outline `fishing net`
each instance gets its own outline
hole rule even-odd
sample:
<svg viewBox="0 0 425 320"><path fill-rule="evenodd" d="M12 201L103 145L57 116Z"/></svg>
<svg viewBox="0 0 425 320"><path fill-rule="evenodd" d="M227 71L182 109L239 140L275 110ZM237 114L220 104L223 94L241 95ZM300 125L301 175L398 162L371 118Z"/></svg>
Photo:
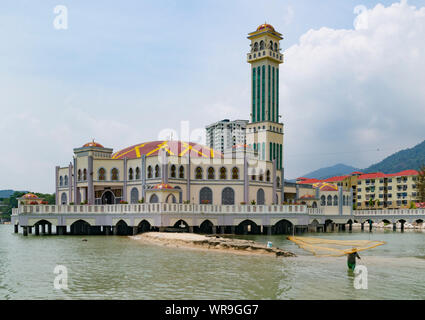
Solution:
<svg viewBox="0 0 425 320"><path fill-rule="evenodd" d="M365 250L374 248L381 245L385 244L385 241L360 240L336 240L319 238L305 237L289 236L288 239L294 242L301 248L312 253L317 256L341 256L358 251L357 252Z"/></svg>

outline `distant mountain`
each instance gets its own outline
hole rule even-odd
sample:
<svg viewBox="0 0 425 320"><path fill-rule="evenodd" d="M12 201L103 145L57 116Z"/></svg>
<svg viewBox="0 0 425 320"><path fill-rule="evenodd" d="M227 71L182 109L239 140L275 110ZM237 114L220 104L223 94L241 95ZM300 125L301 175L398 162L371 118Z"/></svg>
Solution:
<svg viewBox="0 0 425 320"><path fill-rule="evenodd" d="M360 171L365 172L373 172L394 173L405 170L411 169L418 170L421 166L425 164L425 140L412 148L399 151L387 157L380 162Z"/></svg>
<svg viewBox="0 0 425 320"><path fill-rule="evenodd" d="M8 198L16 191L12 190L9 190L9 189L7 190L0 190L0 198Z"/></svg>
<svg viewBox="0 0 425 320"><path fill-rule="evenodd" d="M342 164L336 164L336 165L319 169L304 175L301 177L320 179L324 179L335 176L347 175L355 171L359 171L359 169L348 165Z"/></svg>

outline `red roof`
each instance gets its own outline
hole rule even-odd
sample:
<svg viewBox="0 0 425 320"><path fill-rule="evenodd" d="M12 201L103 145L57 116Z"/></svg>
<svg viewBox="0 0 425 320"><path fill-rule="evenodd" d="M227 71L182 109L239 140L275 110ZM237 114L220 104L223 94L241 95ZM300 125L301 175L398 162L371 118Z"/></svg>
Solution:
<svg viewBox="0 0 425 320"><path fill-rule="evenodd" d="M380 172L376 172L378 173L368 173L360 175L358 179L371 179L384 178L385 176L386 175Z"/></svg>
<svg viewBox="0 0 425 320"><path fill-rule="evenodd" d="M322 181L327 182L337 182L342 181L349 176L336 176L334 177L328 178Z"/></svg>
<svg viewBox="0 0 425 320"><path fill-rule="evenodd" d="M361 174L359 175L363 174L363 172L357 171L353 172L352 171L351 175L356 175Z"/></svg>
<svg viewBox="0 0 425 320"><path fill-rule="evenodd" d="M413 176L418 175L418 171L414 170L403 170L405 171L397 172L398 173L385 174L380 172L374 173L363 174L359 176L359 179L375 179L389 177L411 176Z"/></svg>
<svg viewBox="0 0 425 320"><path fill-rule="evenodd" d="M143 155L150 156L157 156L160 150L165 150L168 155L177 156L187 156L190 152L190 156L196 158L222 158L223 156L221 153L210 148L196 143L189 143L181 141L152 141L138 144L128 147L117 152L112 155L112 159L121 159L125 158L132 159L139 158Z"/></svg>
<svg viewBox="0 0 425 320"><path fill-rule="evenodd" d="M317 179L312 178L314 179L303 178L305 179L297 182L299 184L312 184L317 183L322 181Z"/></svg>
<svg viewBox="0 0 425 320"><path fill-rule="evenodd" d="M403 176L411 176L418 175L418 171L414 170L405 170L397 173L387 174L386 173L386 177Z"/></svg>

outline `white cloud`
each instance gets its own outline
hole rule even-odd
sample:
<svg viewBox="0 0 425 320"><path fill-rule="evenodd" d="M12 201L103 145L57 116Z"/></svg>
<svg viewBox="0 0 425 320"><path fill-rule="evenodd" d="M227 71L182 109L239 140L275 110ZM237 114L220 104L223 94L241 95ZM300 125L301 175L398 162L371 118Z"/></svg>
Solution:
<svg viewBox="0 0 425 320"><path fill-rule="evenodd" d="M285 53L285 62L281 68L281 105L285 126L285 164L291 178L320 167L342 162L360 167L365 167L402 147L409 147L425 139L425 95L422 84L425 83L425 8L415 8L404 1L387 7L378 5L371 9L358 11L362 21L362 27L355 29L333 29L324 27L317 30L309 30L300 38L299 43L287 49ZM379 148L386 149L387 153L369 153L360 151ZM298 156L305 153L318 154L329 153L329 156L312 157ZM343 156L334 156L335 151L345 151L350 152ZM355 17L357 24L360 18Z"/></svg>

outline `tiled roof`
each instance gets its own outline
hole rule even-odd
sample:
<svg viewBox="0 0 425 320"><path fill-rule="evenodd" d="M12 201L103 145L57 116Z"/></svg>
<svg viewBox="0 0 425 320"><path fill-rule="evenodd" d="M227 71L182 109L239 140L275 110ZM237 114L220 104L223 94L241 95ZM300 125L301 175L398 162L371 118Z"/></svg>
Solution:
<svg viewBox="0 0 425 320"><path fill-rule="evenodd" d="M397 172L398 173L385 174L380 172L374 173L363 174L359 176L359 179L373 179L389 177L394 177L409 176L413 176L418 175L418 172L415 170L403 170L405 171Z"/></svg>
<svg viewBox="0 0 425 320"><path fill-rule="evenodd" d="M314 183L313 186L314 188L318 188L322 191L337 191L338 189L338 187L331 183L325 182Z"/></svg>
<svg viewBox="0 0 425 320"><path fill-rule="evenodd" d="M298 181L297 183L300 184L312 184L316 183L321 182L321 180L315 179L311 179L305 178L305 180Z"/></svg>
<svg viewBox="0 0 425 320"><path fill-rule="evenodd" d="M327 182L337 182L342 181L346 178L350 176L337 176L329 178L328 178L322 181Z"/></svg>
<svg viewBox="0 0 425 320"><path fill-rule="evenodd" d="M221 153L206 146L201 145L196 143L189 143L181 141L151 141L147 142L138 144L128 147L117 152L112 155L112 159L121 159L125 158L131 159L140 158L141 155L152 156L158 155L160 150L165 150L168 155L177 156L187 156L190 152L190 156L194 158L222 158L223 156Z"/></svg>

